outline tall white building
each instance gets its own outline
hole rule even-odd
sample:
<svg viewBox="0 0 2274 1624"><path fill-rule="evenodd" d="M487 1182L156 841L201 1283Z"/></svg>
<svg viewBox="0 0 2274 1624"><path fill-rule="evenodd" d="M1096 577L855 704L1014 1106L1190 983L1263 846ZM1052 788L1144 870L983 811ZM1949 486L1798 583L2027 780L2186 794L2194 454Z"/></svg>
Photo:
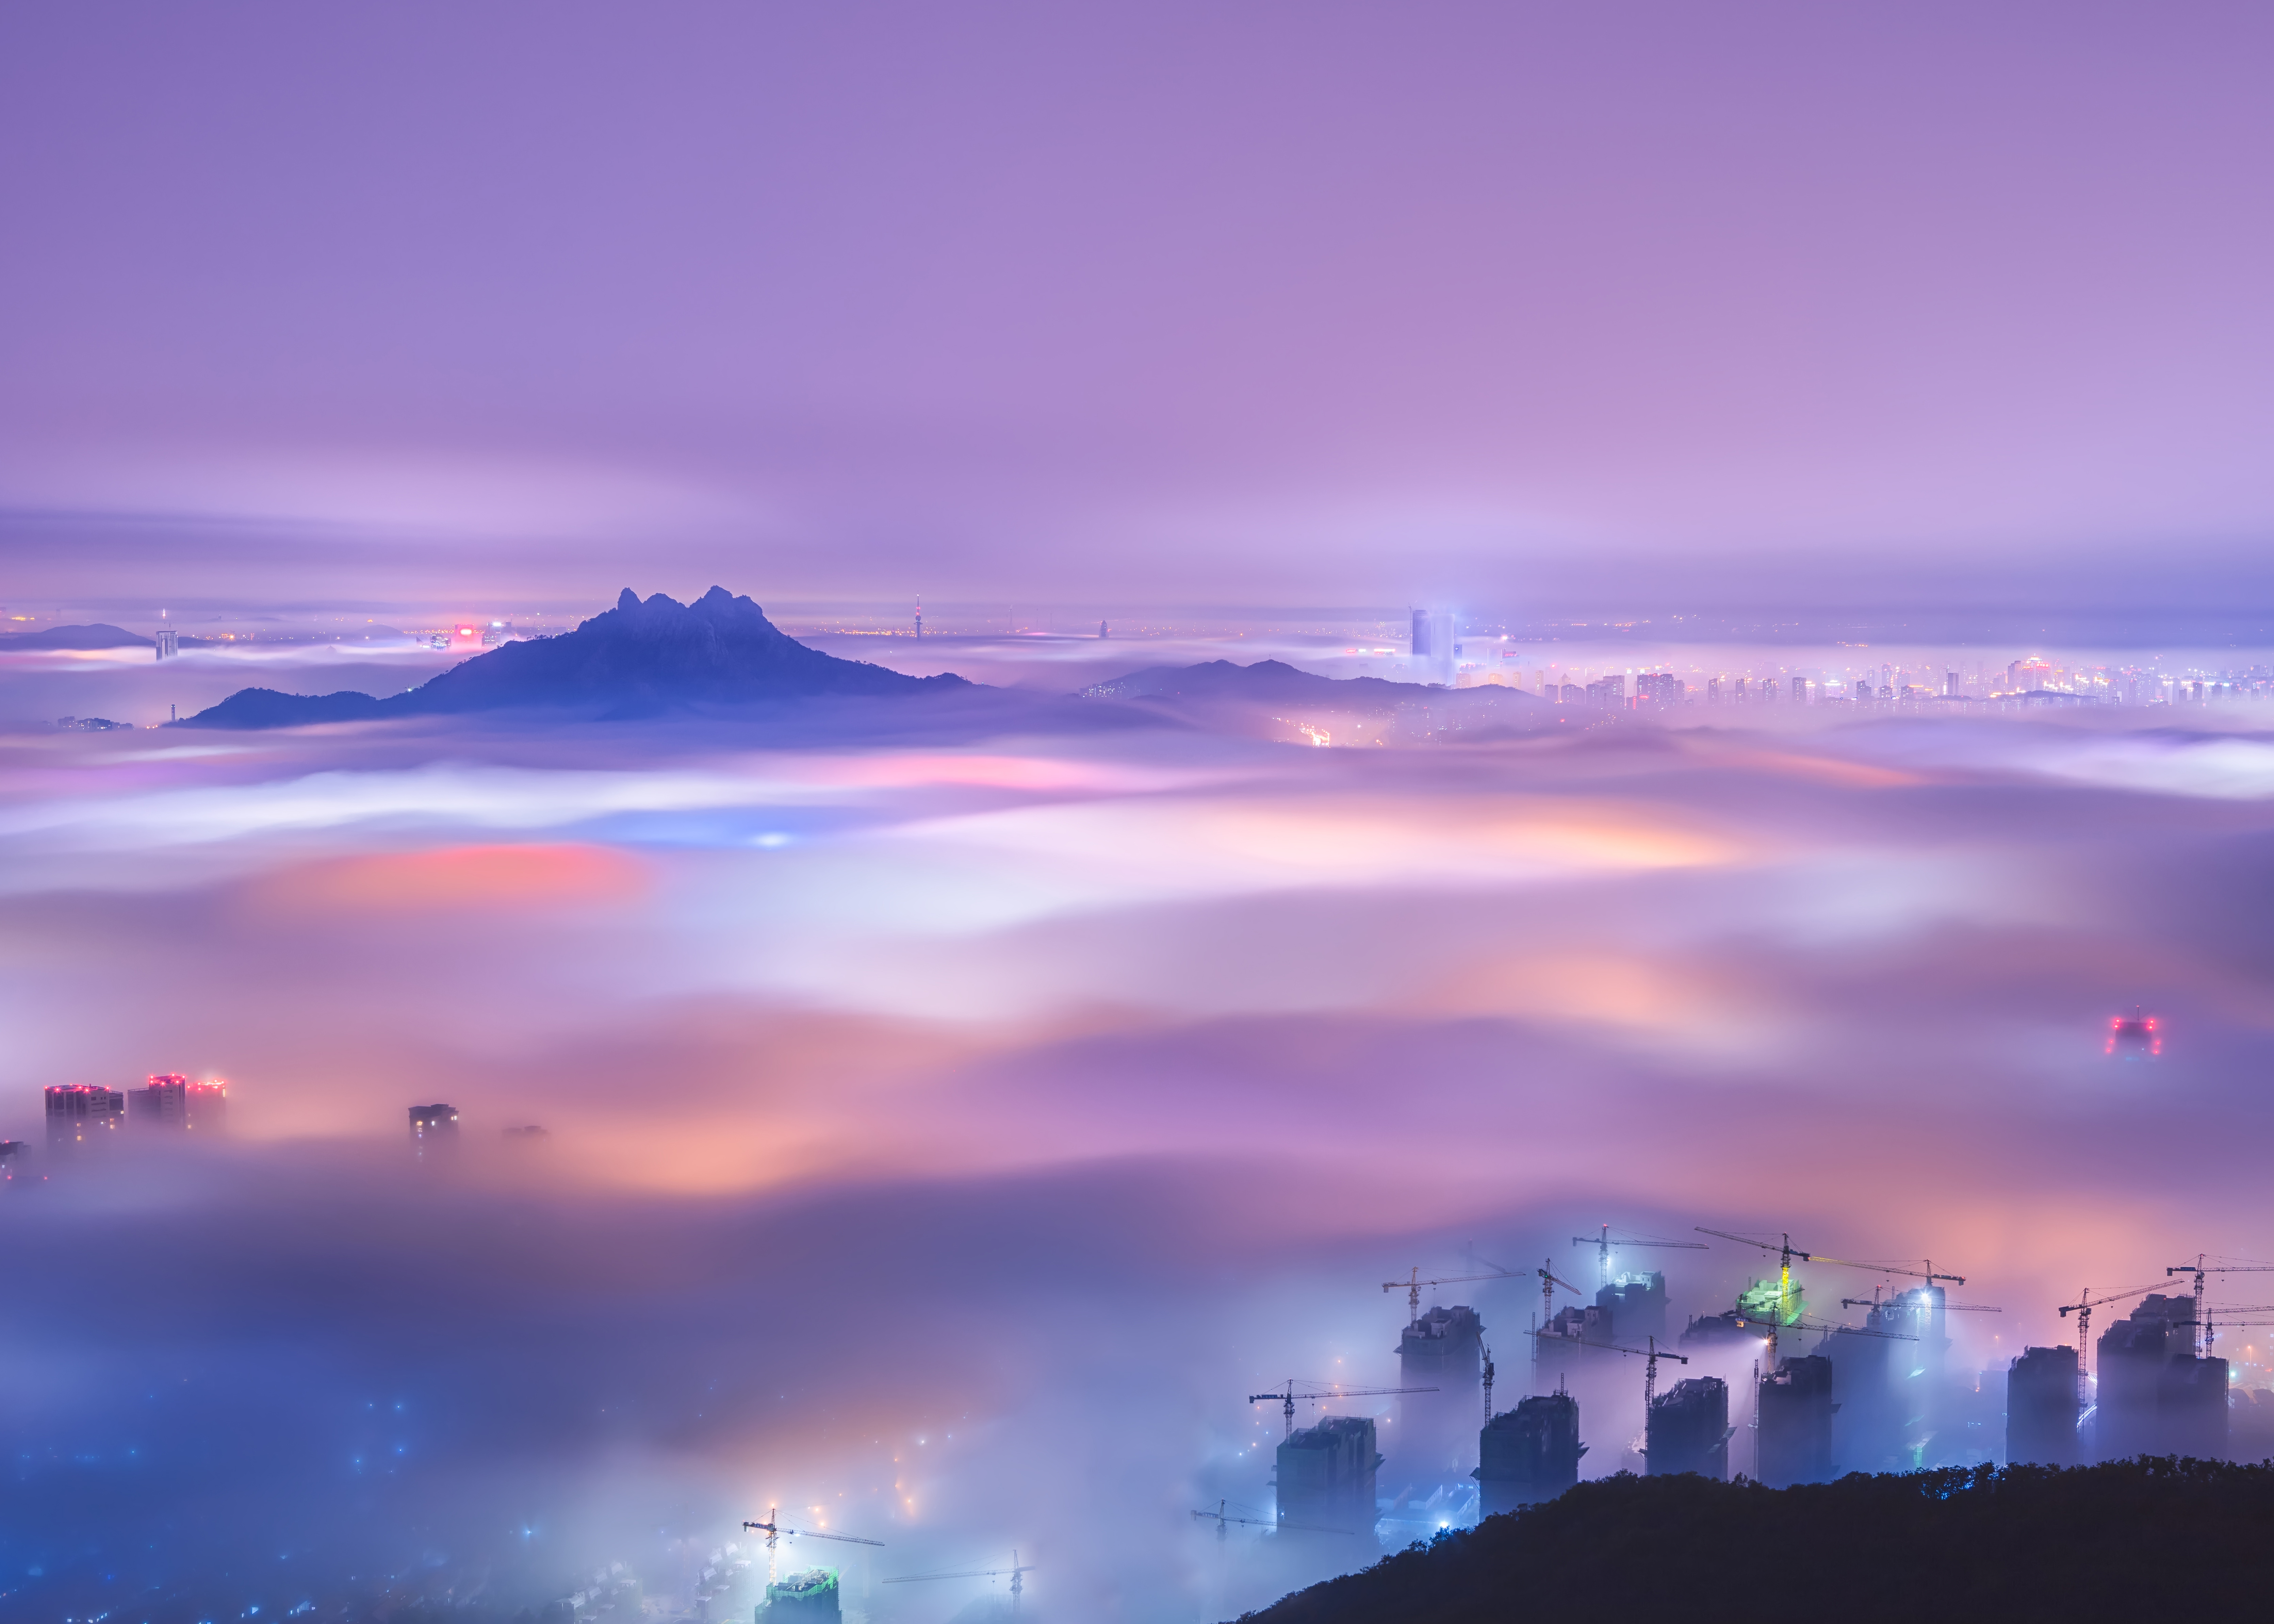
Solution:
<svg viewBox="0 0 2274 1624"><path fill-rule="evenodd" d="M1410 680L1450 686L1454 681L1457 662L1452 615L1449 613L1417 609L1412 611L1409 668Z"/></svg>

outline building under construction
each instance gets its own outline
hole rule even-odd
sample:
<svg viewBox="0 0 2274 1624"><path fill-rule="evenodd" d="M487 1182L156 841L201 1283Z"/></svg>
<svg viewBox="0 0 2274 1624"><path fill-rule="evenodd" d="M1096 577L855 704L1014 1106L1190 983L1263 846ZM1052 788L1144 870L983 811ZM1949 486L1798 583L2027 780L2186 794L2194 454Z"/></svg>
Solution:
<svg viewBox="0 0 2274 1624"><path fill-rule="evenodd" d="M1930 1284L1867 1304L1862 1327L1834 1327L1825 1333L1812 1350L1833 1361L1833 1455L1841 1471L1909 1471L1928 1463L1930 1452L1949 1453L1952 1439L1963 1436L1943 1380L1949 1342L1944 1328L1947 1312L1943 1288ZM1979 1440L1985 1452L1994 1448L1994 1436Z"/></svg>
<svg viewBox="0 0 2274 1624"><path fill-rule="evenodd" d="M1525 1397L1515 1410L1493 1417L1480 1435L1478 1478L1480 1494L1480 1515L1489 1515L1555 1498L1577 1482L1578 1462L1586 1447L1579 1442L1578 1402L1568 1394Z"/></svg>
<svg viewBox="0 0 2274 1624"><path fill-rule="evenodd" d="M1668 1304L1664 1274L1651 1272L1640 1274L1623 1274L1597 1290L1596 1304L1606 1319L1606 1333L1600 1340L1623 1342L1630 1346L1643 1346L1646 1338L1655 1338L1660 1344L1666 1343Z"/></svg>
<svg viewBox="0 0 2274 1624"><path fill-rule="evenodd" d="M1758 1479L1772 1487L1828 1480L1834 1475L1833 1445L1833 1360L1816 1355L1781 1359L1775 1372L1760 1379L1758 1394Z"/></svg>
<svg viewBox="0 0 2274 1624"><path fill-rule="evenodd" d="M1645 1442L1645 1472L1650 1475L1691 1473L1723 1481L1728 1477L1728 1409L1727 1384L1718 1377L1686 1378L1651 1400L1646 1416Z"/></svg>
<svg viewBox="0 0 2274 1624"><path fill-rule="evenodd" d="M756 1607L753 1624L840 1624L841 1613L838 1573L829 1568L817 1568L790 1575L766 1586L764 1601Z"/></svg>
<svg viewBox="0 0 2274 1624"><path fill-rule="evenodd" d="M1772 1324L1781 1327L1797 1323L1804 1312L1804 1293L1797 1284L1788 1288L1775 1281L1758 1281L1740 1293L1735 1307L1718 1315L1696 1317L1689 1320L1677 1341L1684 1347L1727 1345L1766 1337Z"/></svg>
<svg viewBox="0 0 2274 1624"><path fill-rule="evenodd" d="M2198 1357L2195 1351L2197 1329L2193 1299L2150 1293L2126 1318L2110 1326L2097 1341L2097 1381L2093 1456L2103 1461L2147 1455L2184 1455L2207 1459L2225 1458L2228 1445L2228 1365L2225 1359Z"/></svg>
<svg viewBox="0 0 2274 1624"><path fill-rule="evenodd" d="M1382 1459L1377 1452L1374 1423L1370 1417L1336 1417L1291 1433L1278 1447L1276 1458L1277 1522L1283 1525L1364 1534L1372 1531L1377 1516L1377 1472Z"/></svg>
<svg viewBox="0 0 2274 1624"><path fill-rule="evenodd" d="M1902 1344L1870 1329L1841 1326L1824 1335L1815 1350L1829 1358L1832 1365L1833 1443L1834 1458L1843 1470L1873 1472L1910 1470L1909 1383L1898 1387L1897 1359L1893 1350Z"/></svg>
<svg viewBox="0 0 2274 1624"><path fill-rule="evenodd" d="M1483 1323L1472 1307L1458 1305L1449 1308L1433 1306L1407 1327L1398 1346L1401 1387L1435 1389L1408 1394L1401 1398L1390 1469L1395 1481L1424 1488L1465 1481L1469 1475L1481 1395Z"/></svg>
<svg viewBox="0 0 2274 1624"><path fill-rule="evenodd" d="M1606 1347L1612 1340L1613 1316L1610 1311L1597 1304L1575 1305L1560 1309L1549 1320L1542 1331L1541 1335L1592 1345L1599 1350Z"/></svg>
<svg viewBox="0 0 2274 1624"><path fill-rule="evenodd" d="M2007 1392L2007 1463L2032 1463L2069 1468L2078 1464L2079 1375L2076 1349L2066 1346L2029 1347L2009 1365Z"/></svg>

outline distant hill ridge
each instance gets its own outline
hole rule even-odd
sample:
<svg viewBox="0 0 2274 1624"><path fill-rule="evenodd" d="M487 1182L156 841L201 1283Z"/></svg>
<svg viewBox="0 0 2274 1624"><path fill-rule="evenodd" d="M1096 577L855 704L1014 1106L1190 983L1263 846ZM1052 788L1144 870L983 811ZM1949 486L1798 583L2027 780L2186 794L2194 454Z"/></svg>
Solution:
<svg viewBox="0 0 2274 1624"><path fill-rule="evenodd" d="M1374 677L1336 679L1308 673L1274 658L1241 665L1225 658L1186 666L1154 666L1134 672L1085 690L1087 696L1113 699L1240 699L1259 701L1364 702L1393 705L1442 691L1423 684L1398 682Z"/></svg>
<svg viewBox="0 0 2274 1624"><path fill-rule="evenodd" d="M0 634L0 651L43 650L94 651L129 647L154 648L154 640L106 623L60 626L29 633Z"/></svg>
<svg viewBox="0 0 2274 1624"><path fill-rule="evenodd" d="M383 699L352 690L308 696L248 688L173 726L255 729L320 723L536 708L610 717L644 715L681 707L731 706L808 697L911 695L972 686L953 673L919 679L811 649L779 630L752 599L716 587L686 605L659 592L644 600L627 588L614 607L560 636L509 643L465 661L408 692Z"/></svg>

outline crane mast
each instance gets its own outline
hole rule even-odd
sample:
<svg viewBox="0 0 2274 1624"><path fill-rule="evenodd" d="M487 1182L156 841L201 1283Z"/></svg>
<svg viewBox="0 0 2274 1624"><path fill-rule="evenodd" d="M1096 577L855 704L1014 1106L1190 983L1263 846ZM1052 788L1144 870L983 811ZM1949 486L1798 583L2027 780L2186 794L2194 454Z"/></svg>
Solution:
<svg viewBox="0 0 2274 1624"><path fill-rule="evenodd" d="M2078 1303L2059 1305L2059 1314L2065 1318L2073 1312L2078 1315L2078 1397L2081 1409L2090 1402L2090 1391L2089 1365L2090 1343L2090 1328L2092 1310L2096 1307L2117 1303L2153 1291L2165 1282L2160 1282L2093 1297L2089 1288L2082 1289Z"/></svg>
<svg viewBox="0 0 2274 1624"><path fill-rule="evenodd" d="M1383 1282L1382 1289L1385 1292L1405 1290L1409 1297L1409 1323L1419 1320L1421 1288L1470 1282L1517 1277L1516 1272L1502 1268L1487 1259L1479 1259L1493 1272L1429 1278L1419 1277L1418 1266L1412 1267L1407 1281Z"/></svg>
<svg viewBox="0 0 2274 1624"><path fill-rule="evenodd" d="M1540 1365L1541 1342L1553 1318L1552 1298L1555 1289L1560 1286L1577 1297L1585 1297L1579 1289L1562 1280L1552 1272L1552 1258L1543 1260L1543 1266L1536 1272L1542 1282L1543 1306L1541 1319L1534 1335L1533 1356L1534 1372L1532 1385L1536 1392L1540 1383Z"/></svg>
<svg viewBox="0 0 2274 1624"><path fill-rule="evenodd" d="M1276 1402L1283 1403L1286 1436L1291 1437L1297 1401L1313 1402L1354 1397L1418 1394L1439 1391L1435 1387L1386 1388L1353 1388L1309 1383L1315 1390L1297 1393L1296 1388L1303 1385L1296 1379L1289 1379L1283 1386L1284 1390L1248 1395L1247 1402Z"/></svg>
<svg viewBox="0 0 2274 1624"><path fill-rule="evenodd" d="M2195 1356L2206 1359L2211 1356L2212 1335L2206 1314L2206 1276L2208 1273L2256 1272L2274 1272L2274 1265L2244 1263L2213 1265L2207 1263L2208 1254L2200 1253L2193 1263L2166 1267L2166 1277L2183 1273L2192 1273L2195 1320Z"/></svg>
<svg viewBox="0 0 2274 1624"><path fill-rule="evenodd" d="M1600 1226L1600 1234L1595 1237L1573 1237L1570 1244L1596 1247L1598 1254L1599 1289L1611 1284L1610 1260L1613 1252L1619 1247L1707 1250L1704 1244L1643 1239L1613 1241L1610 1233L1611 1227L1607 1223Z"/></svg>

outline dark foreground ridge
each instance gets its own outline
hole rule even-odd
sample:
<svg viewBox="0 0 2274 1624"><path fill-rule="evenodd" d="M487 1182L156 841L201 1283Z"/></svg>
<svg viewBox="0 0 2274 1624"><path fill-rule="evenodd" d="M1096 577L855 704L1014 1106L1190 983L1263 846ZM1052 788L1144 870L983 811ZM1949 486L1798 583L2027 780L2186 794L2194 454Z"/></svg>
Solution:
<svg viewBox="0 0 2274 1624"><path fill-rule="evenodd" d="M2274 1466L2148 1457L2083 1468L1984 1467L1841 1479L1780 1490L1690 1476L1617 1477L1579 1484L1556 1499L1412 1547L1366 1570L1304 1590L1246 1618L1256 1624L1389 1624L1394 1620L1483 1624L1571 1610L1590 1620L1756 1620L1804 1608L1843 1621L1950 1618L2009 1620L2146 1618L2173 1608L2213 1618L2261 1616L2274 1591Z"/></svg>
<svg viewBox="0 0 2274 1624"><path fill-rule="evenodd" d="M953 674L919 679L811 649L778 630L751 599L716 586L689 605L657 593L644 601L627 588L614 609L590 619L562 636L511 643L467 660L410 691L385 699L353 691L311 697L248 688L173 726L246 729L511 710L546 709L585 716L630 717L688 707L733 707L825 696L890 696L970 688Z"/></svg>

